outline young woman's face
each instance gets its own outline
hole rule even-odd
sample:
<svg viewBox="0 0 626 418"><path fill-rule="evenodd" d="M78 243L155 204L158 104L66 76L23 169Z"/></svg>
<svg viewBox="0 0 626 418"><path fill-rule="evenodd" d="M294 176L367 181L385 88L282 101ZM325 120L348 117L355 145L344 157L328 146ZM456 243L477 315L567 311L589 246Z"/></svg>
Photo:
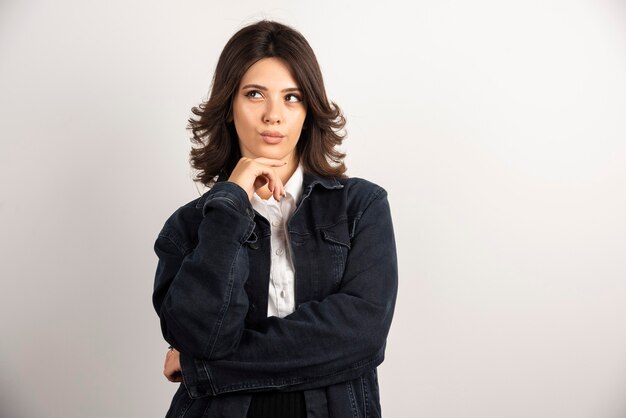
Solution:
<svg viewBox="0 0 626 418"><path fill-rule="evenodd" d="M233 101L233 119L238 137L242 157L254 158L261 157L279 159L292 163L296 157L296 146L301 133L306 114L306 106L302 99L302 92L291 74L289 67L282 61L276 58L265 58L258 61L249 68L242 79Z"/></svg>

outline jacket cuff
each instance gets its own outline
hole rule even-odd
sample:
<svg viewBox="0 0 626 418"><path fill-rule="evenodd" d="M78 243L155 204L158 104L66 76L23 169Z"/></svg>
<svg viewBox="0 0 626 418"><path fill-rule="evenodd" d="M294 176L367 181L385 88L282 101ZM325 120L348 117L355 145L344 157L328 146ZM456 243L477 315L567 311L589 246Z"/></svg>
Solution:
<svg viewBox="0 0 626 418"><path fill-rule="evenodd" d="M254 212L246 191L236 183L228 181L223 181L214 184L212 188L207 193L207 198L203 205L202 212L203 218L206 214L209 206L215 204L216 201L222 201L227 203L234 209L251 219L254 219Z"/></svg>
<svg viewBox="0 0 626 418"><path fill-rule="evenodd" d="M189 395L189 397L194 399L208 396L214 393L211 386L210 378L204 364L201 360L196 360L191 356L186 355L181 352L179 357L181 366L181 370L183 381Z"/></svg>

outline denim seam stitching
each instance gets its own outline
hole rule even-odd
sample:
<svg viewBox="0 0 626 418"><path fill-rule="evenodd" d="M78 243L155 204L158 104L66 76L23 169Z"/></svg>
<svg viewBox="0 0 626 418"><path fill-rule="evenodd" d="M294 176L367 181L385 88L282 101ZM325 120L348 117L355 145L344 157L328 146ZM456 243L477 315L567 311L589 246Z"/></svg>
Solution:
<svg viewBox="0 0 626 418"><path fill-rule="evenodd" d="M348 248L351 248L351 244L343 242L338 239L335 238L330 234L325 231L323 231L322 236L325 240Z"/></svg>
<svg viewBox="0 0 626 418"><path fill-rule="evenodd" d="M343 253L342 248L347 248L343 244L333 243L330 247L333 255L334 261L333 266L334 274L334 278L333 282L336 284L340 283L342 278L345 267L345 262Z"/></svg>
<svg viewBox="0 0 626 418"><path fill-rule="evenodd" d="M181 414L177 417L181 418L184 418L191 405L194 401L193 397L192 399L191 397L184 405L181 411Z"/></svg>
<svg viewBox="0 0 626 418"><path fill-rule="evenodd" d="M354 418L358 418L358 412L356 407L356 403L355 399L354 392L352 385L352 381L350 381L346 383L346 384L351 405Z"/></svg>
<svg viewBox="0 0 626 418"><path fill-rule="evenodd" d="M163 238L167 240L174 245L175 248L184 256L192 250L186 245L182 245L183 240L179 238L175 232L171 231L166 233L164 232L159 233L158 237Z"/></svg>
<svg viewBox="0 0 626 418"><path fill-rule="evenodd" d="M363 410L364 418L368 418L369 414L369 407L368 409L369 404L367 390L367 385L365 380L363 376L361 376L360 380L363 398Z"/></svg>
<svg viewBox="0 0 626 418"><path fill-rule="evenodd" d="M324 224L315 226L315 230L330 228L334 226L339 225L347 221L349 217L345 216L341 216L336 222L332 223Z"/></svg>
<svg viewBox="0 0 626 418"><path fill-rule="evenodd" d="M380 187L370 194L370 197L363 210L355 217L354 223L353 236L356 232L356 228L358 227L358 222L362 219L363 215L375 200L377 200L381 194L386 191L381 187Z"/></svg>
<svg viewBox="0 0 626 418"><path fill-rule="evenodd" d="M226 196L221 196L217 195L212 197L212 198L207 200L206 205L210 202L214 200L218 200L216 201L222 200L228 202L230 206L234 209L239 212L240 210L235 201L230 198Z"/></svg>
<svg viewBox="0 0 626 418"><path fill-rule="evenodd" d="M207 367L207 363L204 361L202 361L202 363L207 379L210 389L212 394L215 394L215 387L213 381L213 379Z"/></svg>

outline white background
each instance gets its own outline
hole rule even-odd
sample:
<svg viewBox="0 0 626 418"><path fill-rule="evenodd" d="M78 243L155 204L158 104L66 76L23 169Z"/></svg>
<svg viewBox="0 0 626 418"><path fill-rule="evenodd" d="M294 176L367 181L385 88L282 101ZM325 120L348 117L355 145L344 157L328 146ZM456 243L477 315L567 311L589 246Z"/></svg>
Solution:
<svg viewBox="0 0 626 418"><path fill-rule="evenodd" d="M387 188L395 223L400 266L400 292L385 361L379 370L383 411L386 417L464 418L622 418L626 410L626 6L619 0L431 1L400 2L280 1L27 1L3 0L0 4L0 309L0 416L5 417L163 417L176 387L161 376L166 346L150 301L156 261L152 246L163 223L176 208L199 195L187 161L190 144L185 128L190 109L206 97L217 57L228 38L240 27L264 17L280 20L299 29L313 46L324 72L329 96L343 108L349 121L345 147L350 175L369 179Z"/></svg>

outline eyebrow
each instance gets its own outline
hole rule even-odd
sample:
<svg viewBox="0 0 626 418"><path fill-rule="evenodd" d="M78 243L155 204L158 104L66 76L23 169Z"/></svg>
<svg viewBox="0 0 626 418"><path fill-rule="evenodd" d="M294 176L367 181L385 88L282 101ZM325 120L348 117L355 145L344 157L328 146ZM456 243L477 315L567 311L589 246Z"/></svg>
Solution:
<svg viewBox="0 0 626 418"><path fill-rule="evenodd" d="M259 90L266 91L268 90L267 87L261 85L255 84L248 84L242 87L241 86L241 90L249 88L254 88ZM296 91L300 92L302 90L301 89L297 87L293 87L291 88L287 88L282 90L281 92L292 92Z"/></svg>

